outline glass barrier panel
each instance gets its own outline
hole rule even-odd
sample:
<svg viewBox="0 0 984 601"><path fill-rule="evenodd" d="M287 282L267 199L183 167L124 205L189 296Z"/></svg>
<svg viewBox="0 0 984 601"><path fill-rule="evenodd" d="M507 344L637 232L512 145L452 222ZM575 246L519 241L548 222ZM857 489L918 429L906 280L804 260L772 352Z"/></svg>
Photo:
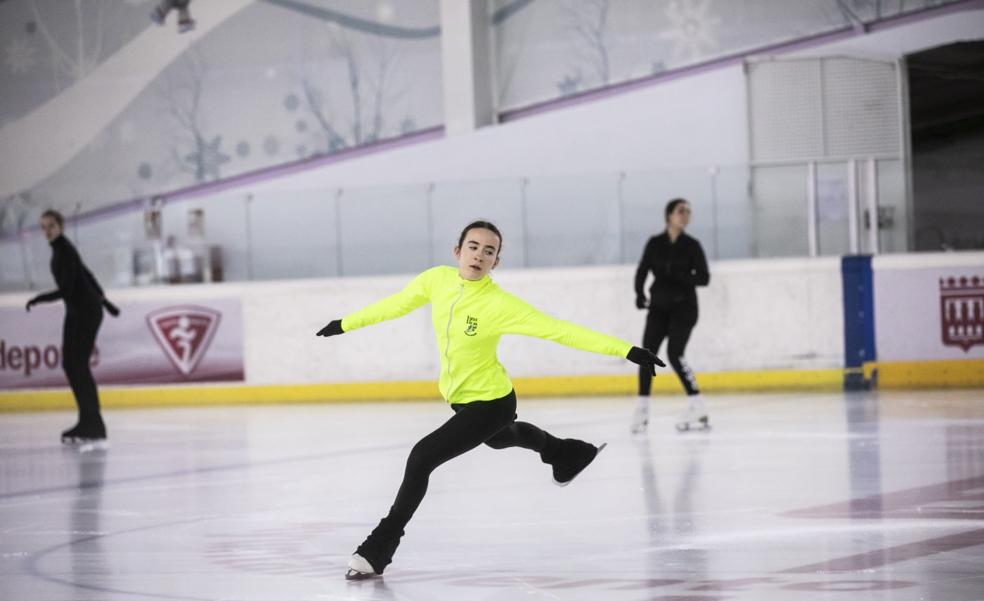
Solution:
<svg viewBox="0 0 984 601"><path fill-rule="evenodd" d="M350 189L344 190L339 199L339 206L342 258L340 273L345 276L415 273L430 267L430 237L431 225L427 205L428 185L411 185Z"/></svg>
<svg viewBox="0 0 984 601"><path fill-rule="evenodd" d="M617 176L613 174L561 177L546 176L530 178L525 186L523 198L528 254L527 267L543 267L618 263L620 259L620 219L617 194Z"/></svg>
<svg viewBox="0 0 984 601"><path fill-rule="evenodd" d="M525 267L527 260L527 249L524 232L522 197L523 179L509 179L438 183L430 190L430 208L432 219L431 260L433 264L454 264L452 249L457 243L462 230L468 224L476 220L490 221L498 227L503 237L499 269L512 269Z"/></svg>
<svg viewBox="0 0 984 601"><path fill-rule="evenodd" d="M806 165L782 165L778 166L756 166L752 168L751 195L751 221L752 257L809 256L807 224L807 187L808 169Z"/></svg>

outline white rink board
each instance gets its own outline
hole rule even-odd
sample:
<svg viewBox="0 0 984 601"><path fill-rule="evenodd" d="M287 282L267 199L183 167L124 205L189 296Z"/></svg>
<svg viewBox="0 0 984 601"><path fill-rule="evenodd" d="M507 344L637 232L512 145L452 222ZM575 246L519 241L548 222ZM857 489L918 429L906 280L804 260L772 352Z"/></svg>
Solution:
<svg viewBox="0 0 984 601"><path fill-rule="evenodd" d="M315 337L315 332L330 321L401 289L413 275L395 276L221 284L112 290L110 296L118 302L179 298L188 303L196 298L241 297L242 303L243 335L247 384L293 384L374 381L437 380L438 355L427 307L400 319L329 339ZM687 350L688 361L697 372L735 370L840 368L843 364L843 326L839 259L833 258L724 261L712 263L710 287L699 288L700 318ZM493 271L493 279L503 287L547 313L640 344L646 315L634 307L634 265ZM632 367L620 359L586 353L541 340L512 336L503 338L499 355L511 376L634 374ZM15 294L0 296L1 306L23 306L29 295Z"/></svg>
<svg viewBox="0 0 984 601"><path fill-rule="evenodd" d="M941 308L942 280L977 277L984 281L984 252L968 252L924 255L882 256L873 258L874 293L877 354L879 361L902 361L984 359L984 343L965 347L944 344L943 330L945 326ZM964 288L968 296L983 297L983 283L974 293L968 285Z"/></svg>

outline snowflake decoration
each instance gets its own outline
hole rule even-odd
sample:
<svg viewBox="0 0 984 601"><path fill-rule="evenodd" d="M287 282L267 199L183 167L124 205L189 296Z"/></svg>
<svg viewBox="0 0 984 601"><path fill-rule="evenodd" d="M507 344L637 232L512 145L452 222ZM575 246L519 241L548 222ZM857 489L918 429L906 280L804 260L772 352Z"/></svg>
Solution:
<svg viewBox="0 0 984 601"><path fill-rule="evenodd" d="M33 66L35 49L25 37L16 37L7 45L5 60L11 71L18 73L22 73L26 72Z"/></svg>
<svg viewBox="0 0 984 601"><path fill-rule="evenodd" d="M214 138L209 142L202 145L199 150L186 156L184 160L198 167L203 178L207 178L210 174L215 178L219 178L219 169L221 165L230 161L230 157L220 151L221 143L221 135Z"/></svg>
<svg viewBox="0 0 984 601"><path fill-rule="evenodd" d="M345 141L342 137L336 135L332 135L329 140L328 145L328 149L329 153L338 151L344 149L347 145Z"/></svg>
<svg viewBox="0 0 984 601"><path fill-rule="evenodd" d="M415 120L411 117L408 116L401 121L400 125L400 129L401 133L406 134L410 133L416 130L417 128Z"/></svg>
<svg viewBox="0 0 984 601"><path fill-rule="evenodd" d="M288 111L292 112L297 110L300 105L300 101L299 97L295 94L292 93L287 95L284 100L284 106Z"/></svg>
<svg viewBox="0 0 984 601"><path fill-rule="evenodd" d="M580 72L575 76L568 74L561 81L556 83L556 85L561 96L568 96L576 93L581 83L582 78Z"/></svg>
<svg viewBox="0 0 984 601"><path fill-rule="evenodd" d="M698 59L718 47L718 32L721 21L719 17L707 14L710 6L708 0L676 0L669 3L666 10L666 15L672 24L670 30L660 34L661 38L668 40L673 45L673 58L679 60Z"/></svg>

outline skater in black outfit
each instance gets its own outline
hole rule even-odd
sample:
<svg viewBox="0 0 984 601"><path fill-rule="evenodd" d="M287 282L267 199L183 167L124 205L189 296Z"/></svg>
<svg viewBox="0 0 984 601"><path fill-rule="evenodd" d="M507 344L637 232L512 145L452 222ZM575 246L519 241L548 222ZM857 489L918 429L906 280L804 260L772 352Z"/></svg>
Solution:
<svg viewBox="0 0 984 601"><path fill-rule="evenodd" d="M635 274L636 307L649 310L643 340L643 347L657 352L664 338L668 338L667 355L687 394L689 406L677 422L678 431L709 427L708 414L693 373L683 357L692 330L698 320L698 307L695 286L707 286L710 277L706 258L699 242L684 232L690 217L690 205L685 199L677 198L669 202L665 209L666 231L649 239ZM639 370L638 403L634 413L631 428L633 433L644 432L648 423L652 374ZM650 272L654 276L647 301L645 285Z"/></svg>
<svg viewBox="0 0 984 601"><path fill-rule="evenodd" d="M52 248L51 270L57 286L56 290L36 296L27 302L26 310L39 303L63 300L66 308L62 347L62 365L78 406L79 420L76 426L62 433L62 443L69 444L106 440L106 430L100 411L97 388L89 364L97 333L102 321L103 307L115 318L120 311L105 298L104 292L92 274L84 264L76 248L63 234L64 219L58 211L48 210L42 214L41 226Z"/></svg>

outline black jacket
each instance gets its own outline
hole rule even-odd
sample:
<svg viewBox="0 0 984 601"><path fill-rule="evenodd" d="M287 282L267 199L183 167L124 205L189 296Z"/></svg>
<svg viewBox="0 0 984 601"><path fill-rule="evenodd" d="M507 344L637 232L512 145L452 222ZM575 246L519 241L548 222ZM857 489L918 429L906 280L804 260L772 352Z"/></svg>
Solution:
<svg viewBox="0 0 984 601"><path fill-rule="evenodd" d="M651 237L647 243L635 275L635 288L637 299L644 296L644 286L649 273L653 273L654 279L650 289L650 299L649 306L664 308L683 303L697 305L695 286L707 286L710 277L707 262L700 243L694 238L682 232L675 242L671 242L668 233L664 233Z"/></svg>
<svg viewBox="0 0 984 601"><path fill-rule="evenodd" d="M35 300L39 302L47 302L59 299L64 300L67 310L91 310L100 308L104 300L104 292L94 276L85 265L73 244L65 236L60 236L50 243L53 251L50 265L53 277L57 286L57 290L38 295Z"/></svg>

